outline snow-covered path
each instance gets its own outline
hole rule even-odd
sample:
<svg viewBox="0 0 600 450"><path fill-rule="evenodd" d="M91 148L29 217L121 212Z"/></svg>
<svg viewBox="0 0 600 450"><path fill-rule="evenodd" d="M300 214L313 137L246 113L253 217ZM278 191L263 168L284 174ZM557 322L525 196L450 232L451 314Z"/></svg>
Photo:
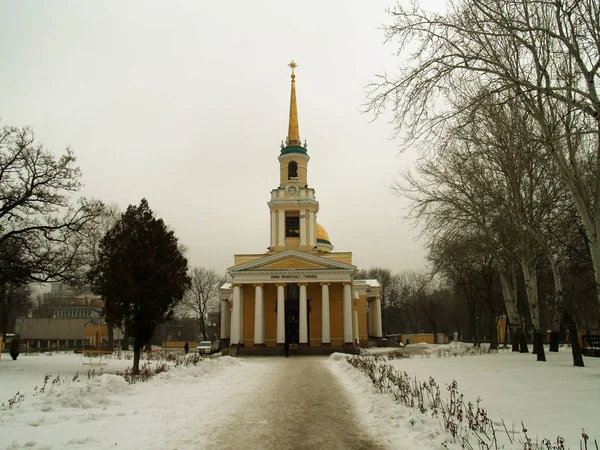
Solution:
<svg viewBox="0 0 600 450"><path fill-rule="evenodd" d="M210 434L209 441L213 448L237 449L242 448L279 449L373 449L382 448L372 441L357 419L352 400L334 375L330 371L324 363L328 357L298 357L294 358L251 358L251 364L259 366L263 373L258 380L252 380L252 388L243 393L236 401L227 421L220 426L220 433Z"/></svg>

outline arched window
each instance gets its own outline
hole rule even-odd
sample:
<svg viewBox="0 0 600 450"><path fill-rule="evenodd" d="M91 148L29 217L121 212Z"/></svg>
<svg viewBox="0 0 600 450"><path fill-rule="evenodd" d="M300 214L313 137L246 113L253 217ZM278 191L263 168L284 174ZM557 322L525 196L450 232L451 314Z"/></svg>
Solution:
<svg viewBox="0 0 600 450"><path fill-rule="evenodd" d="M288 165L288 179L297 179L298 177L298 167L297 162L293 161L290 161Z"/></svg>

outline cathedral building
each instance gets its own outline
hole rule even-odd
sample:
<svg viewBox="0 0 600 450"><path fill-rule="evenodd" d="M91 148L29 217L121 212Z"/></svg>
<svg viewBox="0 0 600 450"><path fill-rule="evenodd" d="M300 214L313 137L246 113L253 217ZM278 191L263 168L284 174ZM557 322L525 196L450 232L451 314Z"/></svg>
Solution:
<svg viewBox="0 0 600 450"><path fill-rule="evenodd" d="M356 352L358 346L367 346L369 341L382 338L380 288L376 280L358 280L354 279L357 269L352 263L352 252L336 252L326 231L317 221L319 207L314 188L308 186L309 156L306 143L300 140L294 69L296 65L292 60L291 89L288 136L279 153L279 185L271 191L268 204L270 215L270 244L265 254L234 254L234 265L228 269L230 281L221 288L221 345L230 347L230 354L278 354L286 342L300 353Z"/></svg>

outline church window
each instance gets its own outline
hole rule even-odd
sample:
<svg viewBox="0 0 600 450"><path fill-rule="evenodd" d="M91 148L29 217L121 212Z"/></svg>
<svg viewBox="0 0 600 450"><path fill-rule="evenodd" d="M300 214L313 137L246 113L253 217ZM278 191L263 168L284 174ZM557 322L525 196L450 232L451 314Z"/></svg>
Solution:
<svg viewBox="0 0 600 450"><path fill-rule="evenodd" d="M285 218L286 222L286 237L299 237L300 233L300 219L298 213L287 213Z"/></svg>
<svg viewBox="0 0 600 450"><path fill-rule="evenodd" d="M290 161L288 165L288 179L297 179L298 177L298 167L297 162L293 161Z"/></svg>

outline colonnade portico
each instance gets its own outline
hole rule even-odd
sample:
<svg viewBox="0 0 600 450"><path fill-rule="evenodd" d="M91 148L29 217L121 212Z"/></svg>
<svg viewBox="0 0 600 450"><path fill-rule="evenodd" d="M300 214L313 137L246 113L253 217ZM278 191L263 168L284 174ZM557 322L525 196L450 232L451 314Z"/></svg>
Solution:
<svg viewBox="0 0 600 450"><path fill-rule="evenodd" d="M304 347L354 347L372 336L378 336L378 332L381 328L381 316L377 314L377 303L380 299L361 297L359 290L353 287L353 281L323 281L311 282L294 280L290 282L234 282L229 285L229 297L222 300L221 321L225 328L230 328L229 333L222 329L221 339L229 339L228 345L240 347L282 347L290 338L287 333L295 331L295 338L289 343ZM297 294L297 298L289 298L290 286ZM333 290L335 310L331 309L331 288ZM244 318L244 309L249 309L253 314ZM367 317L367 300L371 305L371 314ZM365 323L363 332L359 323ZM364 308L359 305L362 298ZM290 316L294 322L290 326ZM247 328L244 332L244 321Z"/></svg>
<svg viewBox="0 0 600 450"><path fill-rule="evenodd" d="M243 324L243 291L254 286L254 332L251 340L254 347L265 347L265 304L263 283L251 284L233 283L231 299L222 300L225 306L221 309L221 321L224 326L221 333L221 339L230 338L231 345L244 345ZM309 314L307 288L309 283L298 283L299 289L298 325L299 331L298 346L309 346L309 337L308 322ZM276 324L276 346L283 346L286 339L286 327L285 316L287 299L285 294L288 283L273 283L277 290ZM321 340L320 345L331 346L330 314L329 305L329 287L331 283L319 283L321 294ZM344 323L344 342L352 346L355 342L347 337L348 329L352 331L353 325L351 321L349 324ZM345 292L350 288L350 281L346 285ZM230 326L230 332L223 331Z"/></svg>

